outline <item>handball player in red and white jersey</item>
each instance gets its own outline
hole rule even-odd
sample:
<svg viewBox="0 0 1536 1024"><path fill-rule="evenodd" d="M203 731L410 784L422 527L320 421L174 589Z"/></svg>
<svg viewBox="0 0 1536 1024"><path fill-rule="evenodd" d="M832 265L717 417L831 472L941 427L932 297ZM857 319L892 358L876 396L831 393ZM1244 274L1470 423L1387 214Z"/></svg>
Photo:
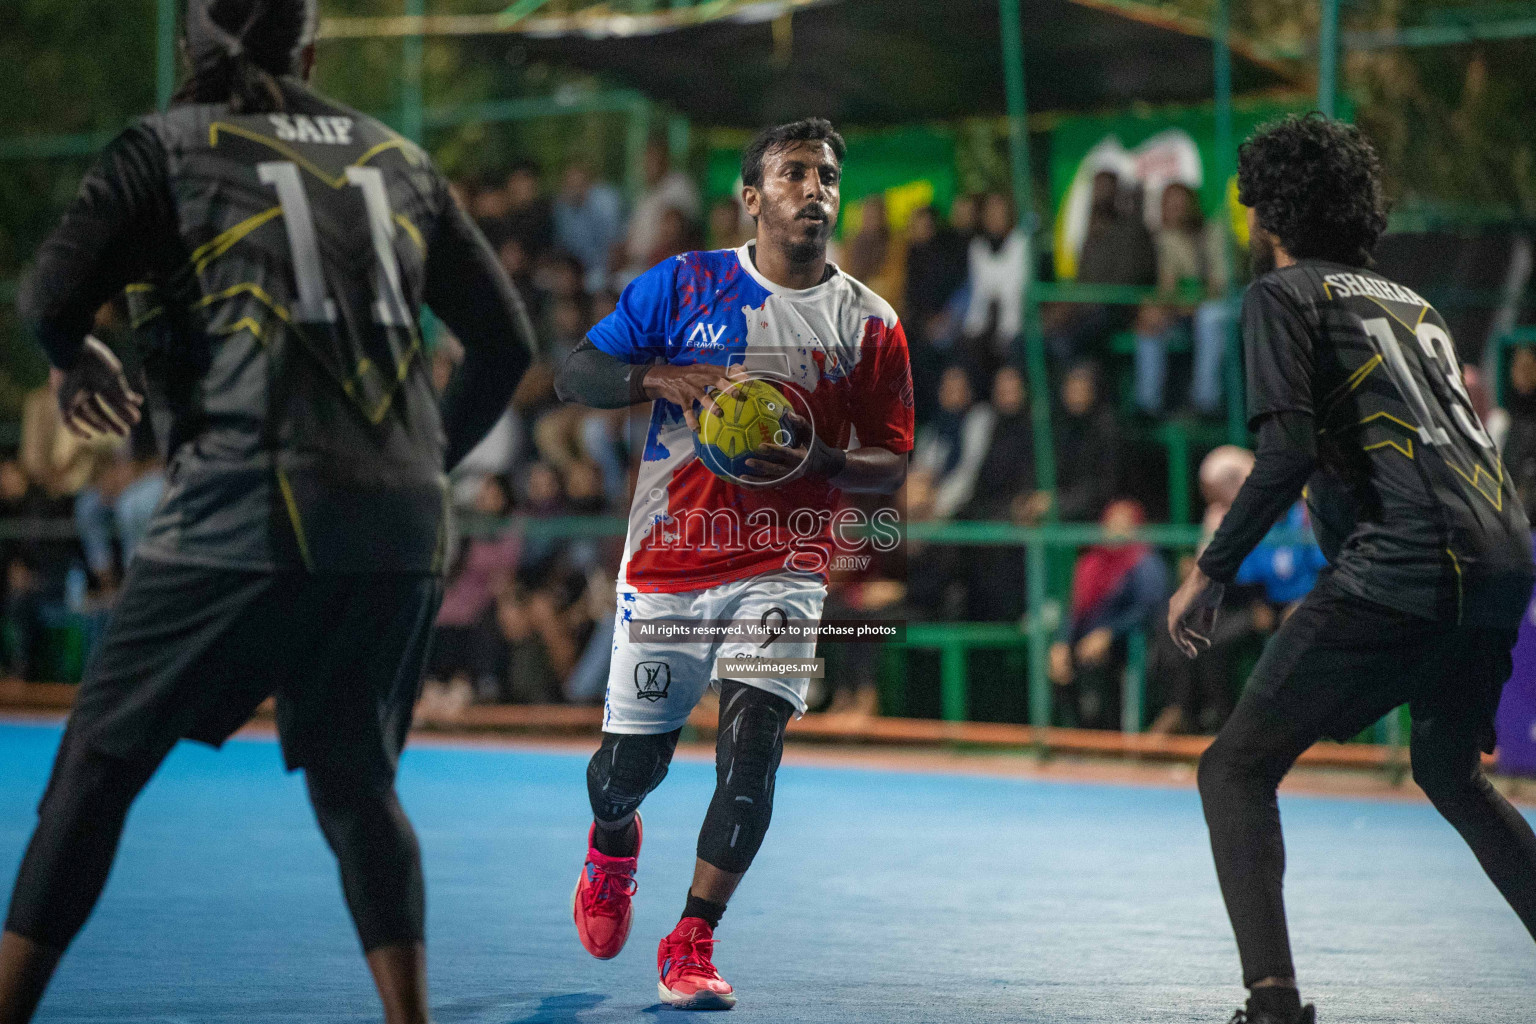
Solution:
<svg viewBox="0 0 1536 1024"><path fill-rule="evenodd" d="M562 398L603 409L653 402L617 587L619 595L601 746L588 766L588 788L594 819L574 900L574 918L582 945L600 959L616 956L628 937L642 831L637 808L665 776L682 727L709 686L721 691L716 790L699 836L695 871L680 922L658 949L659 995L673 1006L711 1010L734 1005L737 995L712 964L714 929L767 832L785 726L805 709L808 676L718 677L716 658L810 659L816 638L783 627L818 623L824 601L840 491L892 493L902 485L913 440L912 382L904 332L889 304L826 260L827 244L839 210L844 141L827 121L814 118L766 129L743 153L744 204L757 223L757 238L739 249L688 253L666 261L630 283L613 313L594 327L561 368L555 385ZM715 476L694 453L698 411L745 377L767 380L789 398L794 438L757 449L740 477ZM765 623L769 636L680 640L639 636L637 624L658 621Z"/></svg>

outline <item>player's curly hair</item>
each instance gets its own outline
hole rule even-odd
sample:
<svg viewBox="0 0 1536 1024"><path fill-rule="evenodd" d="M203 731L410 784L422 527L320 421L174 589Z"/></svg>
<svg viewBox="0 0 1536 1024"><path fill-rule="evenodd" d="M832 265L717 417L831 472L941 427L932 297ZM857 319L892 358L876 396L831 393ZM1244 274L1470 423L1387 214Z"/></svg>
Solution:
<svg viewBox="0 0 1536 1024"><path fill-rule="evenodd" d="M1380 160L1371 142L1354 126L1313 111L1303 116L1291 115L1266 123L1238 148L1238 201L1254 209L1260 226L1275 236L1291 257L1321 259L1357 266L1369 266L1372 250L1387 224L1387 204L1382 190Z"/></svg>
<svg viewBox="0 0 1536 1024"><path fill-rule="evenodd" d="M842 136L826 118L811 117L765 129L759 133L743 152L741 170L743 185L749 187L761 187L763 178L763 164L766 153L777 147L804 141L821 141L829 145L840 167L846 155L846 145Z"/></svg>

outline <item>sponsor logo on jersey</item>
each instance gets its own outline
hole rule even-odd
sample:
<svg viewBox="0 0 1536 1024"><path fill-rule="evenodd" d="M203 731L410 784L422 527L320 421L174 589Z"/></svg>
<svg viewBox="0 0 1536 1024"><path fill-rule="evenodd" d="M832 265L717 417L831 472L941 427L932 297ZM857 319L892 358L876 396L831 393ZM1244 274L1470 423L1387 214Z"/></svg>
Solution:
<svg viewBox="0 0 1536 1024"><path fill-rule="evenodd" d="M634 677L638 698L654 702L668 697L670 685L670 668L668 663L660 661L642 661L635 664Z"/></svg>
<svg viewBox="0 0 1536 1024"><path fill-rule="evenodd" d="M727 329L727 325L721 324L712 324L701 321L695 324L687 339L688 345L698 348L719 348L724 347L721 339Z"/></svg>
<svg viewBox="0 0 1536 1024"><path fill-rule="evenodd" d="M280 141L339 145L349 145L352 141L353 119L347 116L290 114L286 113L271 113L267 117L274 127L276 136Z"/></svg>

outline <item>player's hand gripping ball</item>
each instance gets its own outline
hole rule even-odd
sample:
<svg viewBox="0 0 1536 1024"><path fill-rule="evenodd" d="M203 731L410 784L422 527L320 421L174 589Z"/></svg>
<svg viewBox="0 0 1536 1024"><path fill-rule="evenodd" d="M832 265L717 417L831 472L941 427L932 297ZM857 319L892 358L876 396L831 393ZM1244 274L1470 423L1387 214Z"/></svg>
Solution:
<svg viewBox="0 0 1536 1024"><path fill-rule="evenodd" d="M695 452L709 470L723 479L735 481L751 472L745 463L754 451L764 444L794 445L794 430L786 415L792 409L784 394L769 382L758 379L743 379L730 389L712 394L718 413L706 407L699 415L699 429L694 436Z"/></svg>

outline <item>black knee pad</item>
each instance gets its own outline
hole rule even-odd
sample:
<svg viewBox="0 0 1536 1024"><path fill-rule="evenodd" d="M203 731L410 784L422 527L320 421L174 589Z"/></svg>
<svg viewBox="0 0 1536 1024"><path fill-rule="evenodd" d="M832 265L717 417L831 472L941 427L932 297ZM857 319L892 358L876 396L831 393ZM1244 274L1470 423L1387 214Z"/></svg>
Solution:
<svg viewBox="0 0 1536 1024"><path fill-rule="evenodd" d="M391 783L362 780L345 771L306 769L306 780L317 821L338 862L345 897L365 953L384 946L413 945L424 941L425 896L419 844Z"/></svg>
<svg viewBox="0 0 1536 1024"><path fill-rule="evenodd" d="M681 732L680 728L665 734L635 735L604 733L601 745L589 762L587 776L589 798L594 818L606 825L623 824L638 809L642 802L666 777Z"/></svg>
<svg viewBox="0 0 1536 1024"><path fill-rule="evenodd" d="M761 846L771 819L776 772L782 756L784 733L795 708L788 701L759 688L734 680L725 680L722 686L717 758L717 786L698 843L697 857L724 871L739 873L746 871Z"/></svg>

